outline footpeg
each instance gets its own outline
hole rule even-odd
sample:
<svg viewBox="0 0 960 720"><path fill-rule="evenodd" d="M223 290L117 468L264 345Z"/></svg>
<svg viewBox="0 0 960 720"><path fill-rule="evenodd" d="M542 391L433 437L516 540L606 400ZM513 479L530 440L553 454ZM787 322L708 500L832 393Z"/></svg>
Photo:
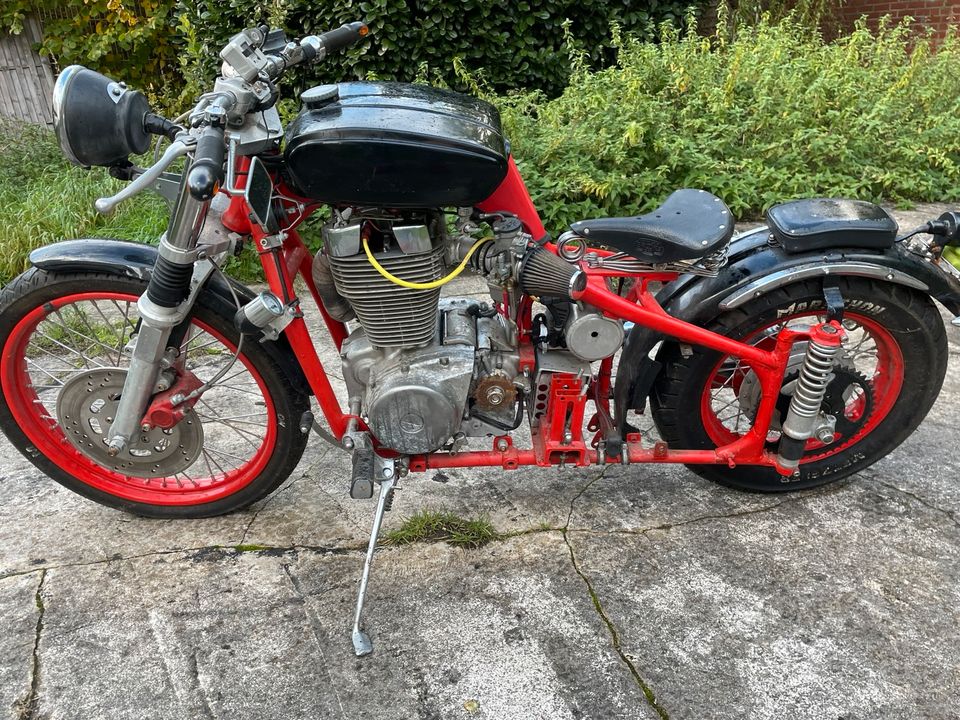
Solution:
<svg viewBox="0 0 960 720"><path fill-rule="evenodd" d="M352 458L352 473L350 489L350 496L354 499L369 499L373 496L374 474L376 468L375 455L369 435L365 433L358 433L354 439L354 446L351 452Z"/></svg>

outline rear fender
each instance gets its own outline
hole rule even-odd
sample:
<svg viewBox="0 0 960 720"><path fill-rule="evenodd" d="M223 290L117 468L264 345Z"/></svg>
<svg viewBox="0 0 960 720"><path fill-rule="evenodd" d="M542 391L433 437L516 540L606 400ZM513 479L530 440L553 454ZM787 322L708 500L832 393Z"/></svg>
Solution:
<svg viewBox="0 0 960 720"><path fill-rule="evenodd" d="M118 240L98 238L87 238L60 242L37 249L30 253L29 259L32 265L50 272L99 272L145 280L149 279L158 255L158 250L155 246ZM313 394L302 370L285 336L281 335L276 341L263 343L263 348L277 363L297 390L306 395ZM242 303L253 299L256 295L248 287L231 279L228 285L224 275L216 274L209 278L201 293L210 293L230 307L235 307L231 286Z"/></svg>
<svg viewBox="0 0 960 720"><path fill-rule="evenodd" d="M762 227L734 238L729 248L727 265L713 278L685 276L669 284L658 293L657 300L670 315L697 325L706 325L722 312L735 309L752 299L789 284L813 277L867 277L903 285L928 295L941 303L954 315L960 315L960 281L958 277L911 253L901 243L882 250L858 248L830 248L808 253L788 254L781 247L770 243L769 229ZM626 431L626 414L628 410L642 411L662 365L657 358L650 355L657 343L667 339L645 327L635 326L628 335L619 365L614 388L615 413L620 431Z"/></svg>

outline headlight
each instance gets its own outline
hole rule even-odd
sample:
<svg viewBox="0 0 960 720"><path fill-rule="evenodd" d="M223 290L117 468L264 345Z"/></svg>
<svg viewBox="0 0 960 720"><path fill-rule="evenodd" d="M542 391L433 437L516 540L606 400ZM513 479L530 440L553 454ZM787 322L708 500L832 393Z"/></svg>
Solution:
<svg viewBox="0 0 960 720"><path fill-rule="evenodd" d="M53 98L54 125L61 149L70 161L81 166L109 166L123 163L129 155L143 153L149 148L150 137L144 129L144 117L150 110L147 100L140 92L130 90L99 73L78 65L73 65L66 68L59 76L54 87Z"/></svg>

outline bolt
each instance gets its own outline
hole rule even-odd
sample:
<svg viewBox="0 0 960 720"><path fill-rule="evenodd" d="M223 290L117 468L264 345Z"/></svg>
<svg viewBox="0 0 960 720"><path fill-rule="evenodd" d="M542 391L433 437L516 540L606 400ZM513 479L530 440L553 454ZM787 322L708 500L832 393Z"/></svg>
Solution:
<svg viewBox="0 0 960 720"><path fill-rule="evenodd" d="M817 430L816 436L819 441L826 445L832 444L835 439L835 434L828 427L824 427Z"/></svg>
<svg viewBox="0 0 960 720"><path fill-rule="evenodd" d="M386 466L382 469L381 474L383 478L390 478L393 474L393 470L390 466Z"/></svg>
<svg viewBox="0 0 960 720"><path fill-rule="evenodd" d="M148 423L142 423L141 428L142 432L149 432L152 428L152 426Z"/></svg>
<svg viewBox="0 0 960 720"><path fill-rule="evenodd" d="M487 393L487 401L492 405L499 405L504 401L505 395L502 388L495 386L489 389Z"/></svg>
<svg viewBox="0 0 960 720"><path fill-rule="evenodd" d="M508 449L509 445L508 441L504 438L498 438L495 444L496 450L500 452L504 452Z"/></svg>
<svg viewBox="0 0 960 720"><path fill-rule="evenodd" d="M345 449L349 451L353 450L355 446L355 443L353 438L349 436L344 436L342 439L342 444Z"/></svg>
<svg viewBox="0 0 960 720"><path fill-rule="evenodd" d="M115 436L109 441L107 451L108 456L113 457L117 456L126 445L126 441L120 436Z"/></svg>
<svg viewBox="0 0 960 720"><path fill-rule="evenodd" d="M565 431L563 435L563 440L564 444L570 444L572 441L573 437L571 432L569 431Z"/></svg>
<svg viewBox="0 0 960 720"><path fill-rule="evenodd" d="M827 333L828 334L837 334L837 328L831 325L823 325L822 328L823 332Z"/></svg>

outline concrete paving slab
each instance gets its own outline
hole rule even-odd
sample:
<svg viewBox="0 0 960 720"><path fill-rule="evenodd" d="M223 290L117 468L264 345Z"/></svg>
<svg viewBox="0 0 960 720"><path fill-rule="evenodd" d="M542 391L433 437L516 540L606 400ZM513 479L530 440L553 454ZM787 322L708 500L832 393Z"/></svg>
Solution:
<svg viewBox="0 0 960 720"><path fill-rule="evenodd" d="M606 613L619 632L620 643L671 718L955 718L960 712L958 697L958 570L960 530L954 520L918 501L864 478L841 489L794 496L770 510L681 522L662 528L610 534L568 533L582 572L589 577Z"/></svg>
<svg viewBox="0 0 960 720"><path fill-rule="evenodd" d="M365 661L354 658L348 636L359 553L199 551L49 570L42 651L40 712L59 718L182 718L339 717L624 718L654 717L612 648L578 576L570 568L565 547L556 532L467 552L439 545L384 551L370 602L370 625L377 652ZM98 588L98 593L75 594L77 587Z"/></svg>
<svg viewBox="0 0 960 720"><path fill-rule="evenodd" d="M38 623L42 611L38 603L39 592L45 576L45 570L38 570L32 573L0 580L0 607L3 613L2 630L0 637L0 717L26 717L37 708L31 702L34 689L34 667L37 661L37 641L42 628Z"/></svg>
<svg viewBox="0 0 960 720"><path fill-rule="evenodd" d="M919 431L885 459L852 480L823 490L788 496L748 495L710 484L681 467L661 466L576 470L451 470L408 477L385 524L390 530L419 508L447 509L465 516L485 515L508 539L471 552L433 544L386 549L376 556L367 619L377 649L372 657L356 660L349 641L354 595L374 504L347 497L348 457L314 439L297 470L276 493L244 512L204 521L148 521L100 507L60 488L0 441L0 718L473 718L808 718L960 717L960 645L957 628L960 490L954 450L960 440L960 365L952 361L942 396ZM342 394L338 356L316 329L322 359ZM485 294L482 283L464 279L451 288L457 294ZM941 212L936 206L902 218L904 228ZM960 336L950 328L951 354L960 355Z"/></svg>

